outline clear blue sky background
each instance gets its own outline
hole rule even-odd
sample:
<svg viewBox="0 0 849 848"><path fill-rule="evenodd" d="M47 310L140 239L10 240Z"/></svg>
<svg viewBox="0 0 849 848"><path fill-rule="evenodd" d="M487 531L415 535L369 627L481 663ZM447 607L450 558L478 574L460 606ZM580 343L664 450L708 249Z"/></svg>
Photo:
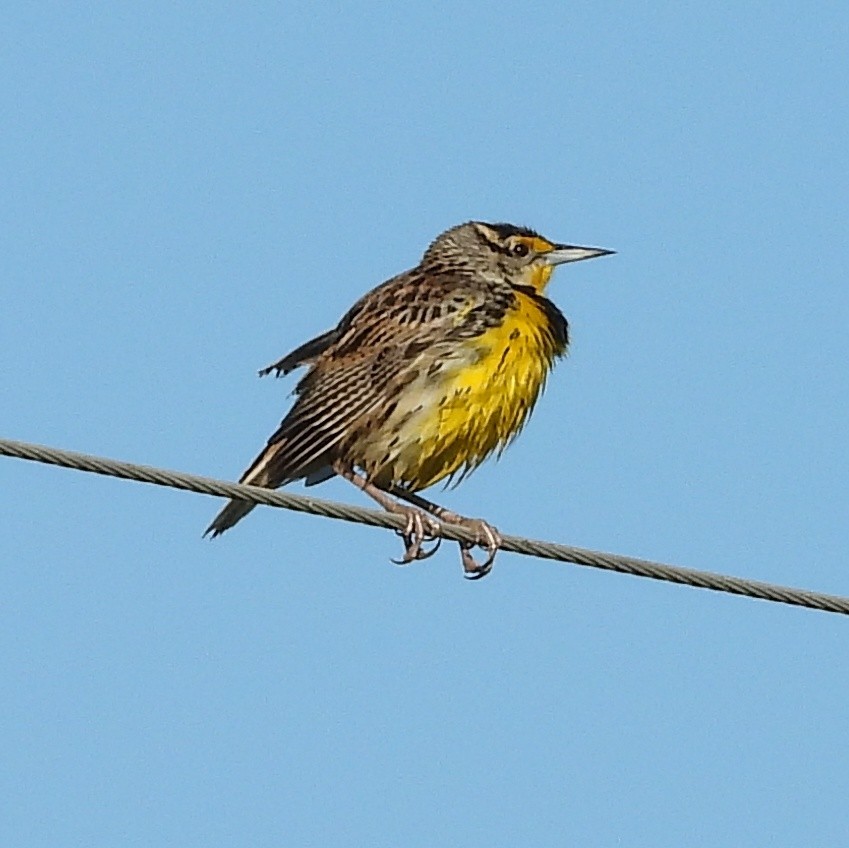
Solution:
<svg viewBox="0 0 849 848"><path fill-rule="evenodd" d="M332 324L363 291L416 261L434 234L469 217L529 224L555 239L615 248L619 255L560 270L550 292L572 321L574 345L519 443L442 500L511 532L849 595L849 367L849 62L849 8L844 4L378 3L115 4L19 4L4 11L0 143L0 435L235 479L282 417L294 381L257 380L255 370ZM213 499L0 458L0 740L0 841L3 845L346 846L840 846L849 833L849 622L823 614L503 554L487 581L465 583L452 545L421 566L394 568L399 542L389 533L263 508L215 543L199 537L220 504ZM354 490L333 481L316 493L363 504Z"/></svg>

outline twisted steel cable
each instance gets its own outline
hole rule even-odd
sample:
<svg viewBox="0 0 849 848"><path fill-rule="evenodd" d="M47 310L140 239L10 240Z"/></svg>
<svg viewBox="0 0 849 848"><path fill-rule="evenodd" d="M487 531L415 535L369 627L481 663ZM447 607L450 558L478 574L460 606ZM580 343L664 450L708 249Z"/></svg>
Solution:
<svg viewBox="0 0 849 848"><path fill-rule="evenodd" d="M0 439L0 455L214 496L243 499L254 503L389 529L403 529L404 518L384 512L317 498L233 483L187 473L174 471L13 440ZM849 615L849 598L789 587L715 573L674 566L627 556L612 554L516 536L504 535L502 549L515 553L606 570L828 612ZM441 536L452 541L474 541L473 535L463 527L444 524Z"/></svg>

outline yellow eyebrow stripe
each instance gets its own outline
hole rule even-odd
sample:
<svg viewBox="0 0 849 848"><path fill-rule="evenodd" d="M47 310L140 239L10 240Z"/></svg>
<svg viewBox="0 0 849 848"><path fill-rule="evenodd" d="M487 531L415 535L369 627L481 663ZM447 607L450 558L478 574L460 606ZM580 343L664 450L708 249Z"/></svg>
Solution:
<svg viewBox="0 0 849 848"><path fill-rule="evenodd" d="M535 253L547 253L554 249L555 245L543 237L535 236L529 236L525 237L520 237L519 240L524 243Z"/></svg>

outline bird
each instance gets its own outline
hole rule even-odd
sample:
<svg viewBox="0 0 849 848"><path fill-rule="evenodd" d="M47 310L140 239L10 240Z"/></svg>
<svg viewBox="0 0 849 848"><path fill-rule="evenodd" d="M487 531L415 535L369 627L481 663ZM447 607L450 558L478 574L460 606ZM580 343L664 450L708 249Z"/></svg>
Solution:
<svg viewBox="0 0 849 848"><path fill-rule="evenodd" d="M294 391L295 402L239 482L272 489L300 480L311 486L338 475L352 483L388 511L404 518L402 564L429 558L439 545L441 521L467 528L475 542L459 542L464 576L477 580L490 572L503 537L484 519L464 517L423 497L420 492L438 483L457 484L491 455L499 456L523 429L545 386L551 368L569 349L569 324L561 311L545 293L556 266L611 254L612 250L553 242L528 227L471 220L444 231L430 243L416 266L382 283L359 299L336 325L258 372L282 377L299 368L306 368ZM252 510L255 504L233 498L218 514L203 534L214 538L232 527ZM479 546L485 557L479 562L472 553Z"/></svg>

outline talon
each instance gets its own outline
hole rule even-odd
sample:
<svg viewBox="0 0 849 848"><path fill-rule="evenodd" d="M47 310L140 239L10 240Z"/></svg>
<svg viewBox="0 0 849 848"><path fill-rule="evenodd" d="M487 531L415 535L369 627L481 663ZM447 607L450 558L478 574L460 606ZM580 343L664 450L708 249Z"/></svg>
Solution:
<svg viewBox="0 0 849 848"><path fill-rule="evenodd" d="M460 543L461 557L464 570L464 578L477 581L491 572L495 558L503 540L497 530L486 522L479 519L468 519L462 522L476 533L476 543ZM487 552L487 557L482 563L478 563L472 555L471 551L474 546L479 546Z"/></svg>
<svg viewBox="0 0 849 848"><path fill-rule="evenodd" d="M491 551L484 562L478 563L472 555L468 547L461 547L461 557L464 570L464 578L471 580L478 580L488 575L492 569L497 549Z"/></svg>
<svg viewBox="0 0 849 848"><path fill-rule="evenodd" d="M394 532L403 539L405 546L405 552L400 560L392 559L391 561L398 565L404 565L429 558L438 550L442 540L439 523L418 509L403 507L398 508L408 517L404 530L399 529ZM423 544L427 541L435 541L435 545L429 549L424 548Z"/></svg>

